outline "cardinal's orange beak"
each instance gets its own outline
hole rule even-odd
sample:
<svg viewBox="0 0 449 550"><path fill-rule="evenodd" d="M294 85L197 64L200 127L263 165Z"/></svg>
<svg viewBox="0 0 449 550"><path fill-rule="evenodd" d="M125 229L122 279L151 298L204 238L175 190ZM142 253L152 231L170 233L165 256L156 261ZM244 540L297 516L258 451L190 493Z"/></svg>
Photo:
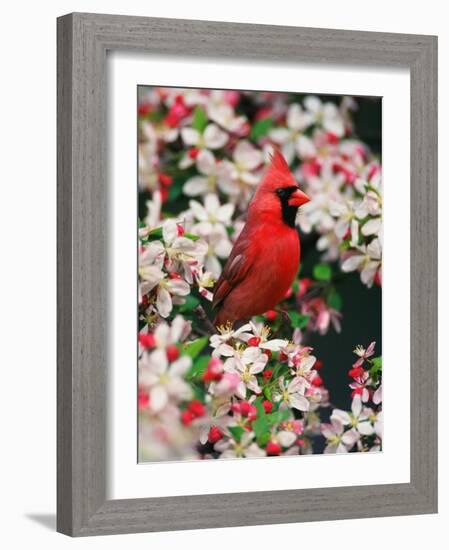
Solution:
<svg viewBox="0 0 449 550"><path fill-rule="evenodd" d="M310 198L303 192L298 188L298 189L293 192L290 197L287 203L291 206L295 206L299 207L309 202L310 202Z"/></svg>

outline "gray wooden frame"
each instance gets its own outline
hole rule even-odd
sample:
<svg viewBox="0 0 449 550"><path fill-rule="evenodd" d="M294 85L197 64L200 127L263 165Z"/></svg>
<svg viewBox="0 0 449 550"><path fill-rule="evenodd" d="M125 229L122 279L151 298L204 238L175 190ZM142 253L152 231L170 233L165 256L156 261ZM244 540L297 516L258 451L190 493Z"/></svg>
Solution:
<svg viewBox="0 0 449 550"><path fill-rule="evenodd" d="M58 18L58 479L57 530L73 536L220 527L428 513L437 512L437 37L429 36L239 24L75 13ZM107 365L105 317L107 312L106 261L107 240L106 115L106 54L108 50L128 50L151 53L237 59L244 58L280 61L378 65L410 68L411 76L411 478L410 483L351 487L118 500L106 500L106 388Z"/></svg>

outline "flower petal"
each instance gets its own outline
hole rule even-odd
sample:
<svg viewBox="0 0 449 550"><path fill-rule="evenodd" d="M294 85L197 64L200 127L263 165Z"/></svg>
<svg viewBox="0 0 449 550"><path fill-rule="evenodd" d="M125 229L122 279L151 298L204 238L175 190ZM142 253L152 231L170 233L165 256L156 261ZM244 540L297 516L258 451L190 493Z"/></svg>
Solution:
<svg viewBox="0 0 449 550"><path fill-rule="evenodd" d="M342 271L346 272L350 272L355 270L359 268L362 263L364 259L364 256L358 254L354 254L348 258L343 262L341 267Z"/></svg>
<svg viewBox="0 0 449 550"><path fill-rule="evenodd" d="M185 183L183 187L183 191L185 195L190 196L197 196L202 194L208 191L208 182L207 178L200 176L193 176L192 178L188 179Z"/></svg>
<svg viewBox="0 0 449 550"><path fill-rule="evenodd" d="M155 413L160 412L164 408L168 401L168 396L166 388L161 385L157 385L152 388L149 393L149 406L151 410Z"/></svg>
<svg viewBox="0 0 449 550"><path fill-rule="evenodd" d="M381 219L380 217L376 217L369 220L363 225L361 231L364 236L377 235L379 232L381 228Z"/></svg>
<svg viewBox="0 0 449 550"><path fill-rule="evenodd" d="M218 149L223 147L227 143L228 139L228 134L223 131L215 124L209 124L206 128L203 136L206 147L213 149Z"/></svg>
<svg viewBox="0 0 449 550"><path fill-rule="evenodd" d="M351 407L352 412L354 416L354 417L358 418L360 415L362 408L362 404L361 400L360 395L355 395L352 402Z"/></svg>
<svg viewBox="0 0 449 550"><path fill-rule="evenodd" d="M193 146L198 144L200 137L200 135L198 131L192 128L186 127L181 129L181 136L185 144L189 146Z"/></svg>
<svg viewBox="0 0 449 550"><path fill-rule="evenodd" d="M284 447L289 447L294 444L297 438L296 434L292 431L282 430L277 435L278 440L280 444Z"/></svg>
<svg viewBox="0 0 449 550"><path fill-rule="evenodd" d="M212 175L216 173L217 166L215 157L211 151L207 150L201 150L198 155L196 160L196 164L198 171L207 176Z"/></svg>
<svg viewBox="0 0 449 550"><path fill-rule="evenodd" d="M358 422L357 428L360 434L367 436L372 435L374 432L374 428L370 422L368 421Z"/></svg>
<svg viewBox="0 0 449 550"><path fill-rule="evenodd" d="M185 281L180 279L170 279L166 284L168 291L172 294L178 296L187 296L190 292L190 288L189 284Z"/></svg>
<svg viewBox="0 0 449 550"><path fill-rule="evenodd" d="M169 315L172 309L172 301L171 296L167 289L160 287L159 286L157 296L156 305L160 315L165 318Z"/></svg>
<svg viewBox="0 0 449 550"><path fill-rule="evenodd" d="M238 143L234 151L233 157L236 163L243 168L250 171L255 169L261 164L263 160L263 156L262 152L250 144L250 142L243 140Z"/></svg>
<svg viewBox="0 0 449 550"><path fill-rule="evenodd" d="M334 409L331 416L331 421L334 420L344 425L347 425L351 423L351 419L348 413L345 411L338 409Z"/></svg>
<svg viewBox="0 0 449 550"><path fill-rule="evenodd" d="M292 407L304 412L308 411L310 407L310 404L306 397L303 396L298 393L294 393L296 394L290 394L290 403Z"/></svg>

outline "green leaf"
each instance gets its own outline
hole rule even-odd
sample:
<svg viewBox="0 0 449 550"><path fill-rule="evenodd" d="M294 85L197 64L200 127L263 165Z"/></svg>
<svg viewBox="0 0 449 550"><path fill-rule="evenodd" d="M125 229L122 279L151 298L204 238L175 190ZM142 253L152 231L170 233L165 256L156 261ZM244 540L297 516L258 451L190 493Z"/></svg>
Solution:
<svg viewBox="0 0 449 550"><path fill-rule="evenodd" d="M382 373L382 358L383 357L379 356L372 359L371 360L372 367L369 369L369 373L374 383L377 383Z"/></svg>
<svg viewBox="0 0 449 550"><path fill-rule="evenodd" d="M351 245L350 244L350 240L348 239L343 241L339 244L339 247L342 252L343 251L349 249Z"/></svg>
<svg viewBox="0 0 449 550"><path fill-rule="evenodd" d="M191 233L187 232L185 232L183 236L191 240L196 241L200 238L200 237Z"/></svg>
<svg viewBox="0 0 449 550"><path fill-rule="evenodd" d="M181 195L183 186L182 183L178 183L175 180L169 188L168 201L174 201L178 199Z"/></svg>
<svg viewBox="0 0 449 550"><path fill-rule="evenodd" d="M208 337L206 336L195 340L185 345L184 349L184 353L191 357L193 361L201 352L208 343Z"/></svg>
<svg viewBox="0 0 449 550"><path fill-rule="evenodd" d="M262 440L263 442L267 435L270 436L270 428L268 420L260 398L257 398L254 403L256 407L257 411L257 416L256 420L252 423L252 427L256 436L257 441L259 445L263 445Z"/></svg>
<svg viewBox="0 0 449 550"><path fill-rule="evenodd" d="M202 108L201 106L197 105L195 108L193 115L192 128L198 130L201 134L207 125L208 119L208 118L205 112Z"/></svg>
<svg viewBox="0 0 449 550"><path fill-rule="evenodd" d="M162 121L165 115L163 111L155 110L151 112L145 117L149 120L153 122L158 122Z"/></svg>
<svg viewBox="0 0 449 550"><path fill-rule="evenodd" d="M295 311L289 311L288 314L291 320L292 327L294 328L298 328L302 329L306 327L310 319L310 315L302 315Z"/></svg>
<svg viewBox="0 0 449 550"><path fill-rule="evenodd" d="M274 367L273 372L271 379L273 380L277 380L282 374L286 374L288 371L288 366L284 363L279 363Z"/></svg>
<svg viewBox="0 0 449 550"><path fill-rule="evenodd" d="M162 240L162 227L159 227L152 230L148 233L148 239L151 241L158 240Z"/></svg>
<svg viewBox="0 0 449 550"><path fill-rule="evenodd" d="M258 120L252 127L250 134L250 138L255 141L262 137L266 135L271 128L273 124L273 119L270 117Z"/></svg>
<svg viewBox="0 0 449 550"><path fill-rule="evenodd" d="M152 230L148 233L148 240L152 241L157 240L162 240L163 236L162 227L159 227ZM199 237L198 236L191 233L186 232L183 236L191 240L195 241L199 239Z"/></svg>
<svg viewBox="0 0 449 550"><path fill-rule="evenodd" d="M334 289L332 290L331 290L327 297L327 302L329 306L336 310L340 311L342 307L342 299L339 293Z"/></svg>
<svg viewBox="0 0 449 550"><path fill-rule="evenodd" d="M187 374L187 378L190 379L197 378L201 378L205 371L210 360L210 356L201 356L197 358Z"/></svg>
<svg viewBox="0 0 449 550"><path fill-rule="evenodd" d="M325 263L319 263L321 264L316 264L313 269L313 275L316 280L323 281L329 281L332 277L332 269L330 265Z"/></svg>
<svg viewBox="0 0 449 550"><path fill-rule="evenodd" d="M272 396L270 388L267 385L263 390L263 392L267 400L272 401Z"/></svg>
<svg viewBox="0 0 449 550"><path fill-rule="evenodd" d="M190 294L185 297L185 303L179 306L179 312L181 313L185 313L193 311L197 306L198 306L199 302L198 298L195 297Z"/></svg>
<svg viewBox="0 0 449 550"><path fill-rule="evenodd" d="M267 433L262 434L258 440L258 443L260 447L264 447L270 440L271 439L271 435L269 432L265 432Z"/></svg>
<svg viewBox="0 0 449 550"><path fill-rule="evenodd" d="M290 416L290 411L287 409L281 409L277 411L267 415L267 419L268 421L271 426L286 421Z"/></svg>
<svg viewBox="0 0 449 550"><path fill-rule="evenodd" d="M190 385L193 391L193 398L198 400L204 402L206 397L206 392L204 384L203 385L201 381L198 382L200 383L195 383L195 380L190 380Z"/></svg>
<svg viewBox="0 0 449 550"><path fill-rule="evenodd" d="M229 426L228 429L231 433L236 441L239 442L240 442L242 436L245 431L244 428L243 428L239 426Z"/></svg>

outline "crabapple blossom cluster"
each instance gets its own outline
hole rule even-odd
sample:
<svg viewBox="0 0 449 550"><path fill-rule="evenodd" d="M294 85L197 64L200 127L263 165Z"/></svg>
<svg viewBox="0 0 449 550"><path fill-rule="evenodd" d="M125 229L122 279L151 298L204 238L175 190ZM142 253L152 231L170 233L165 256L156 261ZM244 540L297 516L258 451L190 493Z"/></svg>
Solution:
<svg viewBox="0 0 449 550"><path fill-rule="evenodd" d="M330 422L321 424L321 431L327 442L324 453L346 453L354 449L361 451L381 451L383 429L382 406L382 384L381 357L372 358L374 354L375 342L372 342L366 350L361 346L357 346L354 351L358 358L348 373L352 380L349 386L352 390L352 402L350 411L345 411L335 408L330 417Z"/></svg>
<svg viewBox="0 0 449 550"><path fill-rule="evenodd" d="M310 156L310 151L305 154L298 153L302 161L296 173L299 180L304 182L306 193L313 199L301 211L298 216L299 225L304 232L316 231L318 233L317 248L323 252L323 260L339 260L343 272L359 271L362 282L370 288L374 283L381 285L382 234L381 236L382 197L380 164L370 157L368 149L359 141L335 139L334 135L317 130L313 134L311 146L313 151L320 151L320 155Z"/></svg>
<svg viewBox="0 0 449 550"><path fill-rule="evenodd" d="M357 102L350 98L334 100L296 94L139 87L138 114L139 251L138 258L139 292L139 456L142 461L199 458L255 457L330 452L374 451L382 448L381 357L373 357L374 345L356 348L357 360L351 371L352 410L344 411L331 404L332 392L325 388L318 345L313 349L306 343L312 333L324 336L331 330L339 332L344 326L339 280L356 271L365 290L381 283L382 241L382 195L380 162L356 136L351 118ZM248 204L257 187L274 146L282 151L299 183L312 200L299 211L296 223L306 240L301 254L314 253L313 264L301 272L278 307L252 319L239 328L221 327L213 335L203 316L212 318L211 307L214 286L244 224Z"/></svg>
<svg viewBox="0 0 449 550"><path fill-rule="evenodd" d="M208 248L207 243L196 236L185 232L183 226L170 219L163 222L161 228L152 231L147 227L142 228L139 233L140 244L139 259L139 301L142 311L142 318L148 321L158 317L167 318L172 311L174 304L180 305L185 303L185 297L191 293L191 286L195 285L202 296L211 299L211 292L207 289L213 285L213 280L211 274L204 270L204 261Z"/></svg>
<svg viewBox="0 0 449 550"><path fill-rule="evenodd" d="M319 435L320 420L317 412L319 408L328 406L328 393L316 368L316 359L311 353L311 348L275 338L271 339L267 328L250 322L237 330L225 326L213 336L188 341L191 325L178 315L171 324L161 321L153 331L143 330L139 335L139 379L140 447L142 460L195 457L206 458L255 457L311 453L313 438ZM202 354L206 346L211 353Z"/></svg>
<svg viewBox="0 0 449 550"><path fill-rule="evenodd" d="M250 322L236 330L224 326L217 334L189 341L190 323L177 315L171 324L161 321L151 333L144 329L139 335L139 378L140 458L147 461L160 459L255 457L304 454L313 452L315 441L321 437L326 440L325 453L380 450L382 437L381 358L373 358L374 342L366 349L356 347L358 358L350 370L352 395L352 406L349 412L333 408L329 422L322 422L321 412L330 408L328 392L318 371L321 367L309 347L270 337L269 328Z"/></svg>

